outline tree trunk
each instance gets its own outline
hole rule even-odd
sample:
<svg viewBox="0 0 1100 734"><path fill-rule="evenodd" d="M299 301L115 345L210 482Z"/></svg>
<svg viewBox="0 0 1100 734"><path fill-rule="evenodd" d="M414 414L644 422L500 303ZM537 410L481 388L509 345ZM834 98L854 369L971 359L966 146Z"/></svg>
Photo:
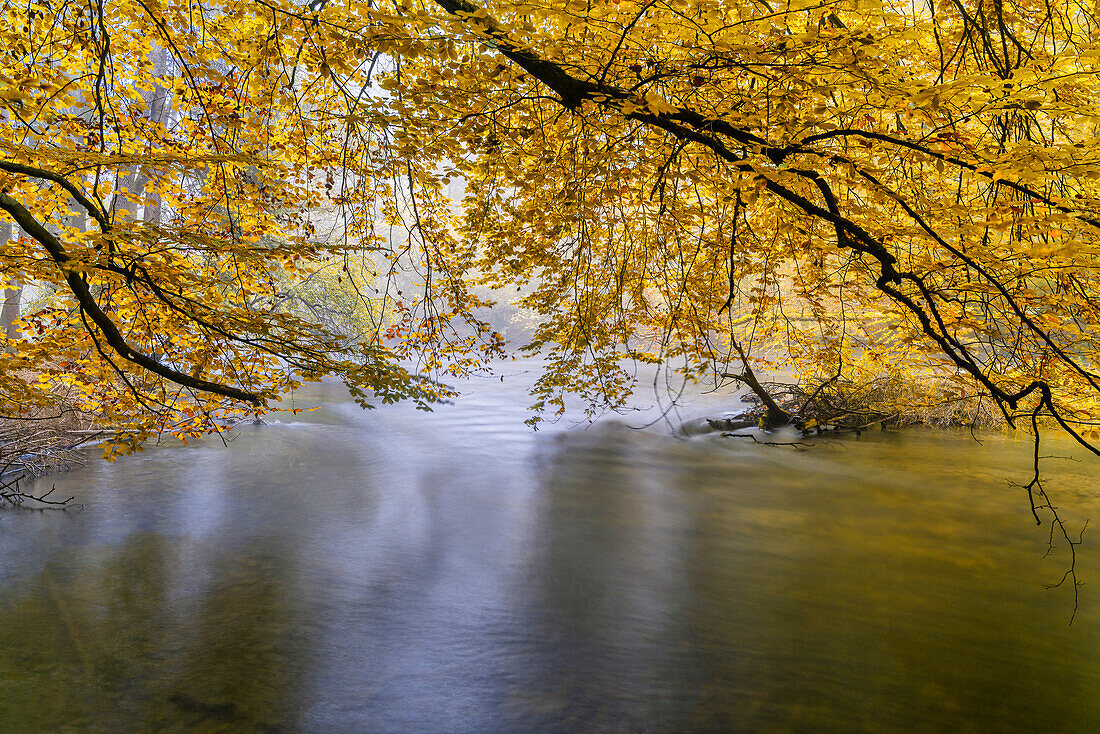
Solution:
<svg viewBox="0 0 1100 734"><path fill-rule="evenodd" d="M19 317L21 306L22 285L18 280L5 277L0 281L0 300L4 301L0 312L0 332L9 339L18 339L18 332L14 323ZM6 243L12 239L12 225L8 222L0 222L0 243Z"/></svg>
<svg viewBox="0 0 1100 734"><path fill-rule="evenodd" d="M116 183L119 189L127 188L126 194L116 194L111 207L113 213L125 208L128 212L126 220L133 221L138 219L138 207L144 207L141 217L143 221L150 223L159 223L161 216L161 198L158 193L147 198L146 189L149 179L139 166L131 166L124 175L120 175ZM160 125L164 123L170 111L170 90L156 83L153 89L141 95L146 105L148 118L153 125ZM158 76L164 74L167 68L167 58L165 48L155 44L150 54L153 65L153 73Z"/></svg>
<svg viewBox="0 0 1100 734"><path fill-rule="evenodd" d="M171 106L171 92L157 83L151 95L147 95L150 122L154 125L163 125L167 121ZM143 178L140 182L141 191L145 198L143 219L146 223L159 224L161 220L162 200L160 193L145 194L147 179ZM166 74L167 69L167 56L166 49L159 45L155 45L151 53L154 63L153 73L159 76Z"/></svg>
<svg viewBox="0 0 1100 734"><path fill-rule="evenodd" d="M789 424L792 419L791 415L779 405L761 384L752 369L747 356L738 342L734 340L732 344L740 358L743 370L741 374L725 373L721 376L738 380L744 383L761 401L766 408L765 423L764 428L770 429Z"/></svg>
<svg viewBox="0 0 1100 734"><path fill-rule="evenodd" d="M12 281L5 288L4 293L3 306L0 310L0 330L10 341L19 338L18 328L15 323L19 316L21 307L21 296L23 288L22 284L17 281Z"/></svg>

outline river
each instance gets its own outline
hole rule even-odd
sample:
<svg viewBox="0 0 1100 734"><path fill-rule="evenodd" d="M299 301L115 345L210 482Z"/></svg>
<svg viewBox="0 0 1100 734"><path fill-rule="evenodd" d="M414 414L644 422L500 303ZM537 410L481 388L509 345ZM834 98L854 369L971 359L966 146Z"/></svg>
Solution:
<svg viewBox="0 0 1100 734"><path fill-rule="evenodd" d="M428 414L402 404L361 412L332 384L295 397L295 404L324 406L265 426L244 426L226 447L215 439L160 446L110 464L100 461L38 484L84 504L84 510L0 513L0 732L550 732L811 731L1100 732L1100 538L1085 533L1076 566L1084 585L1075 619L1070 585L1052 589L1070 563L1064 541L1048 554L1046 529L1035 527L1023 491L1007 481L1026 478L1029 443L1008 435L941 431L867 432L858 438L818 440L813 447L767 446L713 435L680 439L664 425L633 429L654 415L652 408L585 427L554 424L534 433L523 425L529 370L505 366L505 378L463 382L461 398ZM1100 514L1095 463L1055 440L1047 482L1072 530ZM729 397L698 395L685 403L688 417L729 403Z"/></svg>

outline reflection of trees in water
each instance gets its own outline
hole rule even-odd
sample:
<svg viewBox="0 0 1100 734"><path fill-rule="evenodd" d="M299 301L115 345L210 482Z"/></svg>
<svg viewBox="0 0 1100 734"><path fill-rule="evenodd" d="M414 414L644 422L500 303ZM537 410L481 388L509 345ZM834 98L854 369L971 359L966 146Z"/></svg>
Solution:
<svg viewBox="0 0 1100 734"><path fill-rule="evenodd" d="M862 730L1095 731L1100 715L1100 669L1094 660L1099 594L1088 595L1072 629L1066 593L1041 589L1062 568L1027 523L1029 509L1003 481L1012 447L978 452L967 439L873 436L803 453L711 440L677 441L605 425L556 437L539 434L540 462L532 479L478 466L466 469L405 451L381 472L373 469L374 438L331 431L246 434L223 452L178 451L136 464L144 474L100 474L99 486L141 486L151 477L178 491L125 495L79 515L25 515L0 529L0 732L258 731L309 721L315 728L409 731L858 731ZM1099 506L1086 465L1073 503L1085 517ZM1096 542L1087 535L1080 567L1096 579ZM183 539L136 532L141 527L169 527ZM301 486L325 487L323 503ZM86 472L57 480L92 483Z"/></svg>
<svg viewBox="0 0 1100 734"><path fill-rule="evenodd" d="M962 437L937 436L910 436L897 445L849 442L840 455L822 449L788 457L782 472L742 470L721 490L700 493L691 566L692 632L697 642L703 682L696 726L704 730L779 731L1093 731L1097 721L1097 668L1089 655L1072 650L1089 623L1084 609L1074 628L1066 628L1073 598L1043 590L1041 582L1058 561L1046 558L1027 521L1027 507L1006 505L1003 475L1013 453L995 447L979 453Z"/></svg>
<svg viewBox="0 0 1100 734"><path fill-rule="evenodd" d="M207 590L191 605L177 597L168 580L181 550L160 535L134 534L118 549L94 549L102 558L59 558L48 564L19 597L0 602L0 675L5 693L0 698L0 731L275 731L288 716L296 688L289 663L288 604L277 570L269 560L255 554L237 557L215 572L225 582Z"/></svg>
<svg viewBox="0 0 1100 734"><path fill-rule="evenodd" d="M544 506L534 573L536 592L529 604L530 625L544 637L542 693L515 701L517 710L540 711L564 728L661 731L1093 731L1100 716L1100 671L1089 653L1097 606L1082 609L1073 628L1066 628L1073 598L1041 588L1052 572L1057 580L1059 558L1043 559L1044 546L1027 523L1027 507L1006 505L1003 475L1016 453L1009 443L977 455L965 437L875 437L803 453L692 442L663 442L591 432L562 439L542 456Z"/></svg>
<svg viewBox="0 0 1100 734"><path fill-rule="evenodd" d="M529 665L541 677L528 683L532 690L515 692L510 702L515 711L541 714L567 730L648 731L674 730L691 706L691 693L683 672L692 666L683 623L686 592L683 563L689 529L684 524L683 499L674 483L646 459L647 448L634 432L624 437L625 429L605 425L577 435L567 435L541 456L543 512L535 540L537 549L527 607L540 661Z"/></svg>
<svg viewBox="0 0 1100 734"><path fill-rule="evenodd" d="M543 582L533 615L554 637L552 645L566 651L553 661L560 694L580 722L593 719L609 730L700 731L753 730L754 724L776 723L759 713L762 700L780 690L799 664L796 650L784 650L775 640L785 640L794 621L781 610L809 557L827 555L827 548L809 546L804 536L815 513L798 504L798 494L807 491L804 475L778 484L771 477L786 468L787 455L731 446L732 451L718 450L713 444L610 431L593 440L592 430L582 437L570 437L543 458L545 506L540 564L534 576Z"/></svg>

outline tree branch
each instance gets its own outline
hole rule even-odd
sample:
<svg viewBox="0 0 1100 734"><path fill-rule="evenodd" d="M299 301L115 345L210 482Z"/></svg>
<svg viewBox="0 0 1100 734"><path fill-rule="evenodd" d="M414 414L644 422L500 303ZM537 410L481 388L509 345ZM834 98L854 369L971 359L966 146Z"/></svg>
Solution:
<svg viewBox="0 0 1100 734"><path fill-rule="evenodd" d="M89 317L102 334L107 344L120 356L134 364L180 385L253 404L260 404L263 399L256 393L191 376L167 366L131 346L125 339L115 323L100 307L77 268L78 263L66 253L60 241L32 216L29 211L11 196L0 192L0 205L23 229L30 236L42 245L64 274L65 280L81 308Z"/></svg>

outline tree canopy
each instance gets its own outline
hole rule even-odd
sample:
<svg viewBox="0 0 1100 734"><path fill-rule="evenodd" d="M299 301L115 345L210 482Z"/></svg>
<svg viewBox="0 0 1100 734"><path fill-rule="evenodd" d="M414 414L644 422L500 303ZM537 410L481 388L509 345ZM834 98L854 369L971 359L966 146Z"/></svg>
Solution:
<svg viewBox="0 0 1100 734"><path fill-rule="evenodd" d="M0 32L0 206L14 230L0 251L4 281L24 287L22 326L0 354L0 397L5 415L52 402L58 388L117 427L123 449L160 430L190 435L269 406L304 380L340 375L364 402L408 397L428 402L447 393L439 377L473 369L504 347L486 323L473 287L489 285L540 315L529 348L549 360L535 392L536 409L557 412L567 391L581 393L593 409L619 406L635 384L625 360L665 362L689 378L729 375L753 381L753 368L783 366L808 385L901 371L938 386L928 401L983 396L1011 422L1054 422L1090 448L1100 407L1096 337L1100 324L1099 22L1092 3L989 0L830 1L600 0L474 4L465 0L288 3L283 0L165 4L151 0L6 3L6 28ZM336 319L311 295L325 284L343 305Z"/></svg>

